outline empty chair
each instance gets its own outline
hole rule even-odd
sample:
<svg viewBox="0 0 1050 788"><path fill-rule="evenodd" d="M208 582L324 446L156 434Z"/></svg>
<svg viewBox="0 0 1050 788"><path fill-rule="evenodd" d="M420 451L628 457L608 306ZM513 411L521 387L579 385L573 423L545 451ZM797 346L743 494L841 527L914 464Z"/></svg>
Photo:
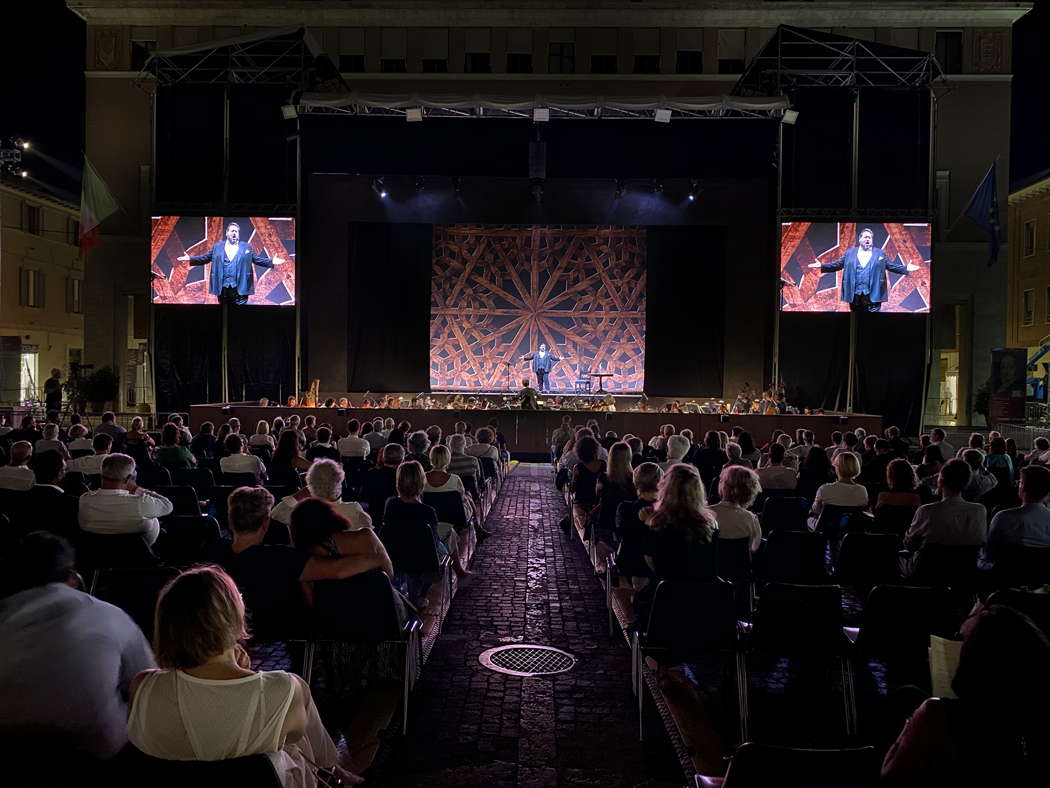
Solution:
<svg viewBox="0 0 1050 788"><path fill-rule="evenodd" d="M197 516L172 516L165 519L163 532L155 546L155 551L167 563L178 566L188 566L208 559L214 549L222 539L219 524L213 516Z"/></svg>
<svg viewBox="0 0 1050 788"><path fill-rule="evenodd" d="M877 785L879 780L880 758L873 747L834 749L809 749L781 747L748 742L740 746L733 756L721 788L768 788L772 786L846 786L853 788L863 788ZM702 777L697 780L697 788L707 788L718 784Z"/></svg>
<svg viewBox="0 0 1050 788"><path fill-rule="evenodd" d="M228 485L214 485L211 491L210 503L212 512L222 528L227 528L228 510L228 498L235 488Z"/></svg>
<svg viewBox="0 0 1050 788"><path fill-rule="evenodd" d="M77 553L77 566L81 571L111 568L141 568L158 566L160 562L141 534L99 534L81 531L74 542Z"/></svg>
<svg viewBox="0 0 1050 788"><path fill-rule="evenodd" d="M61 482L61 486L66 493L74 496L78 496L88 491L89 488L85 474L76 471L66 472Z"/></svg>
<svg viewBox="0 0 1050 788"><path fill-rule="evenodd" d="M487 481L491 480L492 485L498 483L499 478L496 461L489 457L477 457L482 471L483 476Z"/></svg>
<svg viewBox="0 0 1050 788"><path fill-rule="evenodd" d="M200 516L201 514L198 496L193 487L189 486L174 485L170 486L153 488L153 491L169 499L173 505L173 516Z"/></svg>
<svg viewBox="0 0 1050 788"><path fill-rule="evenodd" d="M808 585L781 583L770 583L763 589L755 612L748 642L749 649L768 655L794 657L806 659L836 659L839 663L842 681L846 734L851 735L856 732L856 708L853 687L852 668L848 657L852 647L842 628L841 589L836 585Z"/></svg>
<svg viewBox="0 0 1050 788"><path fill-rule="evenodd" d="M178 469L173 472L173 480L175 485L187 485L193 487L200 500L209 500L212 488L215 484L215 476L209 468L204 467L185 469Z"/></svg>
<svg viewBox="0 0 1050 788"><path fill-rule="evenodd" d="M273 454L269 446L253 445L249 447L250 453L260 458L267 465L271 462Z"/></svg>
<svg viewBox="0 0 1050 788"><path fill-rule="evenodd" d="M874 511L874 523L871 528L875 531L895 534L902 538L910 526L917 508L916 506L907 506L882 504L877 506Z"/></svg>
<svg viewBox="0 0 1050 788"><path fill-rule="evenodd" d="M172 479L170 471L166 468L162 466L150 464L142 464L136 459L137 468L136 471L136 480L138 485L151 490L158 486L172 486Z"/></svg>
<svg viewBox="0 0 1050 788"><path fill-rule="evenodd" d="M254 473L247 472L233 473L223 472L220 478L221 484L225 486L230 486L235 488L243 486L254 487L259 485L259 481L257 477Z"/></svg>
<svg viewBox="0 0 1050 788"><path fill-rule="evenodd" d="M835 580L841 584L852 586L863 596L876 584L900 582L901 575L899 554L900 540L894 533L882 533L855 532L846 534L842 541L835 565Z"/></svg>
<svg viewBox="0 0 1050 788"><path fill-rule="evenodd" d="M795 496L774 496L766 498L760 517L763 533L769 533L774 530L807 530L806 522L808 511L808 502L803 498Z"/></svg>
<svg viewBox="0 0 1050 788"><path fill-rule="evenodd" d="M925 585L946 585L955 590L967 591L975 588L977 577L977 561L980 547L973 545L957 545L925 544L915 554L913 567L910 577L911 583Z"/></svg>
<svg viewBox="0 0 1050 788"><path fill-rule="evenodd" d="M855 530L866 530L870 518L865 515L865 507L849 507L825 504L822 509L816 525L816 531L825 535L835 550L839 542L848 531Z"/></svg>
<svg viewBox="0 0 1050 788"><path fill-rule="evenodd" d="M148 568L136 568L104 569L96 572L92 581L91 594L97 598L119 607L139 626L148 641L152 642L153 638L155 609L157 599L162 588L169 580L178 575L178 570L171 567L150 567Z"/></svg>
<svg viewBox="0 0 1050 788"><path fill-rule="evenodd" d="M767 539L759 555L760 559L756 568L760 579L772 581L820 584L828 579L825 562L827 541L823 534L805 531L774 530Z"/></svg>
<svg viewBox="0 0 1050 788"><path fill-rule="evenodd" d="M473 474L464 474L460 477L466 491L472 498L476 502L480 502L485 488L483 481L479 481Z"/></svg>
<svg viewBox="0 0 1050 788"><path fill-rule="evenodd" d="M737 626L733 605L733 589L731 584L722 580L705 583L661 581L653 594L649 615L642 628L634 632L632 640L632 681L638 700L639 722L639 738L643 738L643 718L645 657L652 657L661 664L678 665L690 658L708 655L733 655L735 661L738 710L742 741L747 739L746 689L747 685L746 666L743 653L738 647Z"/></svg>
<svg viewBox="0 0 1050 788"><path fill-rule="evenodd" d="M993 576L997 586L1002 588L1050 585L1050 548L1042 547L1030 547L1015 545L1001 549L1001 553L995 560Z"/></svg>

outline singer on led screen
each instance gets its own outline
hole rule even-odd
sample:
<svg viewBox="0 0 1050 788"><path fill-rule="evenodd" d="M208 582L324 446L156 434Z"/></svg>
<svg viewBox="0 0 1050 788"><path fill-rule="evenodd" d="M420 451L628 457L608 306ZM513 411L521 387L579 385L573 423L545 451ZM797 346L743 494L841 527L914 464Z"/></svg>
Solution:
<svg viewBox="0 0 1050 788"><path fill-rule="evenodd" d="M920 268L912 264L903 265L889 259L881 248L873 246L874 232L869 228L865 228L859 233L857 246L849 250L838 260L822 263L818 261L807 265L811 268L818 268L823 272L831 272L844 269L841 285L841 300L849 304L851 311L866 312L878 312L888 297L886 271L905 275Z"/></svg>
<svg viewBox="0 0 1050 788"><path fill-rule="evenodd" d="M209 293L217 297L218 302L242 305L247 303L248 297L254 293L254 278L253 265L270 268L283 262L283 258L275 255L272 259L254 251L249 243L239 241L240 227L235 221L226 225L226 240L217 242L208 253L193 256L183 255L177 258L181 262L189 262L190 266L212 263L209 285Z"/></svg>

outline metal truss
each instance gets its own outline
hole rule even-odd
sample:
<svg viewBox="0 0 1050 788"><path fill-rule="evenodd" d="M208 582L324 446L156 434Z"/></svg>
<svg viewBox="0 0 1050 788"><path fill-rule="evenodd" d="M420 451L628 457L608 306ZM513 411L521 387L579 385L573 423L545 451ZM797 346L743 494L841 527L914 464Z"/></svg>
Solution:
<svg viewBox="0 0 1050 788"><path fill-rule="evenodd" d="M207 85L211 84L285 86L303 91L322 82L341 81L336 66L311 39L303 27L277 31L264 36L252 35L210 42L205 45L158 51L148 59L142 71L154 77L158 85Z"/></svg>
<svg viewBox="0 0 1050 788"><path fill-rule="evenodd" d="M865 87L911 89L926 87L943 73L934 56L929 53L844 36L785 25L781 25L769 42L752 61L730 93L737 96L758 96L783 95L801 88L861 88Z"/></svg>
<svg viewBox="0 0 1050 788"><path fill-rule="evenodd" d="M786 221L828 220L847 221L912 220L928 222L932 222L936 219L928 209L902 208L856 209L847 207L825 208L796 208L782 209L777 212L778 219Z"/></svg>

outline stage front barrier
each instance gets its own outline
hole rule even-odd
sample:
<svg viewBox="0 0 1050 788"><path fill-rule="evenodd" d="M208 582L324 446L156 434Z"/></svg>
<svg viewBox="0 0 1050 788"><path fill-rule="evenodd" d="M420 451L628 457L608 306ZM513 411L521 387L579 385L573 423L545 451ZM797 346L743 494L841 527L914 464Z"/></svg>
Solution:
<svg viewBox="0 0 1050 788"><path fill-rule="evenodd" d="M190 425L194 433L205 420L218 425L235 416L241 421L243 431L250 434L259 419L271 421L278 416L315 415L318 424L329 423L339 434L345 434L346 423L354 417L364 423L378 417L409 421L415 430L437 424L447 435L458 421L469 422L476 431L496 418L513 454L534 454L547 452L550 447L550 437L560 425L563 415L571 415L573 425L580 425L592 418L598 422L601 434L612 430L620 437L630 432L646 441L658 432L661 424L673 424L678 431L688 427L699 442L708 430L729 431L737 425L751 433L758 446L768 440L773 430L778 428L794 435L796 428L813 430L820 445L827 445L833 431L862 427L870 434L882 434L882 417L867 414L833 415L737 415L628 412L485 410L320 408L261 407L252 405L203 404L191 406Z"/></svg>

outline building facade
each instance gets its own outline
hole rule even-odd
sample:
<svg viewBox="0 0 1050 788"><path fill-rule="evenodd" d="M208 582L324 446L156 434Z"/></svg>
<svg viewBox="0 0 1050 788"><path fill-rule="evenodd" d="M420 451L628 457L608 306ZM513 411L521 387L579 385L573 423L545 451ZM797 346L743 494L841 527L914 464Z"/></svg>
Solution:
<svg viewBox="0 0 1050 788"><path fill-rule="evenodd" d="M1043 172L1014 186L1009 197L1008 231L1016 241L1011 247L1008 262L1008 302L1005 344L1009 347L1028 348L1030 358L1045 345L1050 344L1050 172ZM1042 372L1041 368L1031 375L1037 375Z"/></svg>
<svg viewBox="0 0 1050 788"><path fill-rule="evenodd" d="M1030 2L992 1L935 3L895 0L867 3L746 0L634 2L455 2L443 3L255 2L232 5L217 0L158 5L107 0L67 0L67 6L87 21L86 152L126 210L105 223L106 244L92 256L88 270L103 269L113 275L88 279L85 304L89 316L86 357L95 363L120 363L125 351L148 340L148 232L150 209L152 112L149 81L139 71L152 51L191 46L245 34L306 25L353 90L376 93L436 92L509 96L562 95L697 95L726 93L781 23L936 53L946 75L938 82L934 164L937 230L933 290L933 351L925 413L926 423L973 423L975 393L981 384L989 351L1003 343L1006 306L1006 267L987 268L985 235L969 221L955 222L992 161L999 157L1000 193L1006 197L1010 135L1011 25L1032 7ZM767 359L750 351L745 362L724 376L727 397L745 380L761 380Z"/></svg>
<svg viewBox="0 0 1050 788"><path fill-rule="evenodd" d="M0 326L0 405L8 406L29 401L43 401L43 384L54 368L60 369L65 380L71 362L81 362L84 345L84 266L78 255L79 207L5 178L0 184Z"/></svg>

